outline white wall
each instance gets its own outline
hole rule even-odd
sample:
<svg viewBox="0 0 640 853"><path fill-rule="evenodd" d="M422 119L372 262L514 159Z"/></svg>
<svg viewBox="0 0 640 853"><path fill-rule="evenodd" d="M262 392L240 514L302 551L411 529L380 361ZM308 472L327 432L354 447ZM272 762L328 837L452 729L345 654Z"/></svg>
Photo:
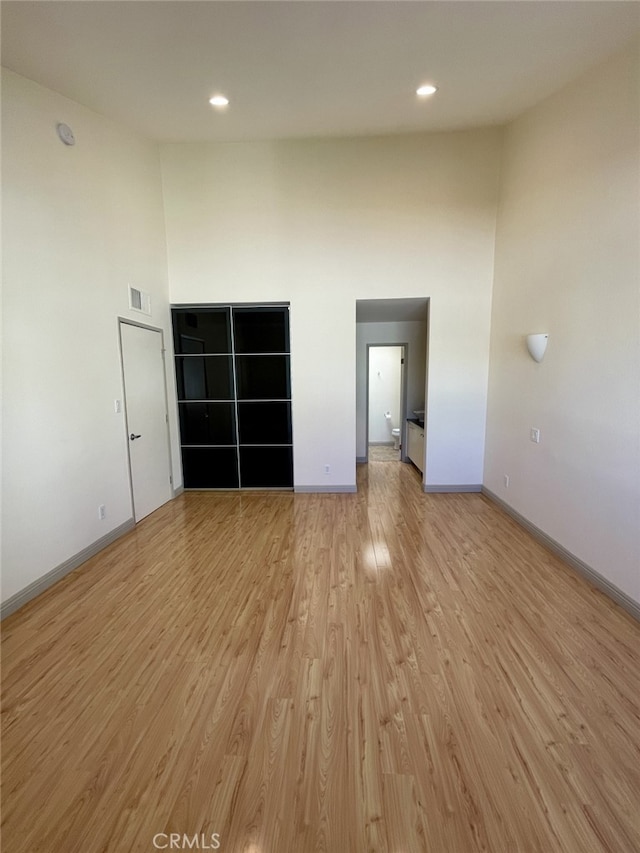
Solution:
<svg viewBox="0 0 640 853"><path fill-rule="evenodd" d="M427 326L425 308L425 321L399 322L358 322L356 329L356 363L357 367L356 382L356 414L357 436L356 449L358 458L365 458L367 454L366 399L367 376L366 371L367 345L402 342L407 344L406 355L406 379L407 389L406 406L403 418L413 417L413 410L424 409L426 377Z"/></svg>
<svg viewBox="0 0 640 853"><path fill-rule="evenodd" d="M391 429L401 427L401 415L402 347L386 346L384 347L372 347L369 351L369 434L368 438L370 443L389 443L393 441Z"/></svg>
<svg viewBox="0 0 640 853"><path fill-rule="evenodd" d="M506 138L496 252L485 484L521 514L635 600L640 602L640 178L639 69L637 44L531 110L510 126ZM522 337L529 332L548 332L550 336L545 360L537 365L526 353ZM540 445L529 442L530 427L541 429ZM511 476L508 490L503 485L503 474Z"/></svg>
<svg viewBox="0 0 640 853"><path fill-rule="evenodd" d="M118 338L118 315L163 327L170 346L166 254L158 148L81 106L12 73L2 71L3 240L3 537L2 541L3 601L120 526L132 516L123 415L114 414L114 399L123 399ZM152 294L153 316L149 319L128 310L128 282ZM74 147L65 147L55 135L58 121L69 123L78 139ZM173 405L174 484L180 483ZM107 519L98 521L98 505L106 504Z"/></svg>
<svg viewBox="0 0 640 853"><path fill-rule="evenodd" d="M358 298L431 298L431 326L427 472L429 484L479 484L482 480L488 370L490 308L501 130L486 129L454 133L376 138L162 146L162 158L171 299L173 303L243 301L291 301L292 375L295 485L301 487L355 488L356 430L356 336L355 303Z"/></svg>

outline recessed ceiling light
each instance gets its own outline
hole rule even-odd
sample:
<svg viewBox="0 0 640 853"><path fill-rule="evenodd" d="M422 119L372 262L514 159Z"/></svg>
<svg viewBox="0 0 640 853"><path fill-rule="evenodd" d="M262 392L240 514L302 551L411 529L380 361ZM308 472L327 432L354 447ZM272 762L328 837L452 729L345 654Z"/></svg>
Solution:
<svg viewBox="0 0 640 853"><path fill-rule="evenodd" d="M210 104L215 107L223 107L229 105L229 100L223 95L215 95L208 100Z"/></svg>
<svg viewBox="0 0 640 853"><path fill-rule="evenodd" d="M437 87L433 85L429 84L421 86L416 90L416 94L421 97L426 97L432 95L437 91Z"/></svg>

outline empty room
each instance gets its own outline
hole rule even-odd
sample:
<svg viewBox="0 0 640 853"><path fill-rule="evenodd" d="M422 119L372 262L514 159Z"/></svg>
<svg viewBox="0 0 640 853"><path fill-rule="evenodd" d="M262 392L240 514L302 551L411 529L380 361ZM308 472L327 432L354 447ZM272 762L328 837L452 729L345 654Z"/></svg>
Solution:
<svg viewBox="0 0 640 853"><path fill-rule="evenodd" d="M237 853L632 853L640 852L640 2L325 0L1 0L2 120L2 623L2 844L9 853L152 853L157 850L216 850Z"/></svg>

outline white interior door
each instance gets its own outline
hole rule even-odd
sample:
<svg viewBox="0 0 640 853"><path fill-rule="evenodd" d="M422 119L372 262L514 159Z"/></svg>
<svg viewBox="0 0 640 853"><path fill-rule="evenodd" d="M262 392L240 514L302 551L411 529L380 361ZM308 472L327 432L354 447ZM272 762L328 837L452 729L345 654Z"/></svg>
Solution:
<svg viewBox="0 0 640 853"><path fill-rule="evenodd" d="M135 522L137 522L171 499L172 495L168 433L164 362L161 332L121 322L120 327L129 453Z"/></svg>

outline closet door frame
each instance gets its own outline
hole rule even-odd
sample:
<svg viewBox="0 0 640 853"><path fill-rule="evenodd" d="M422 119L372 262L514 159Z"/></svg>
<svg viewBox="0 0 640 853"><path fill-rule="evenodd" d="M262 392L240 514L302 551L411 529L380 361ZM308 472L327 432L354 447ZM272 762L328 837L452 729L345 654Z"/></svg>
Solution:
<svg viewBox="0 0 640 853"><path fill-rule="evenodd" d="M184 490L289 490L293 490L293 450L291 382L290 303L241 303L176 304L171 306L174 338L177 389L185 387L184 376L181 384L178 368L180 361L193 356L202 358L229 357L231 362L231 397L222 401L178 397L178 408L181 416L180 425L180 442L183 459L190 449L202 449L209 448L234 450L237 470L237 485L213 486L190 486L185 483ZM233 444L223 445L197 445L184 443L182 420L183 408L190 403L215 406L219 401L233 405ZM178 314L213 312L226 312L228 325L228 352L183 353L177 345ZM239 352L236 342L236 314L261 312L284 313L284 350L255 352L243 345ZM285 358L283 382L288 396L241 396L239 371L244 357L257 359L272 357ZM241 444L241 426L242 416L248 409L243 404L256 406L281 404L288 408L285 428L288 432L288 442L253 441ZM243 479L241 463L261 448L270 449L284 451L283 472L286 485L255 484L260 479L259 475L253 478L246 472ZM184 360L181 367L184 374ZM247 485L253 479L254 485ZM243 448L249 452L243 454Z"/></svg>

